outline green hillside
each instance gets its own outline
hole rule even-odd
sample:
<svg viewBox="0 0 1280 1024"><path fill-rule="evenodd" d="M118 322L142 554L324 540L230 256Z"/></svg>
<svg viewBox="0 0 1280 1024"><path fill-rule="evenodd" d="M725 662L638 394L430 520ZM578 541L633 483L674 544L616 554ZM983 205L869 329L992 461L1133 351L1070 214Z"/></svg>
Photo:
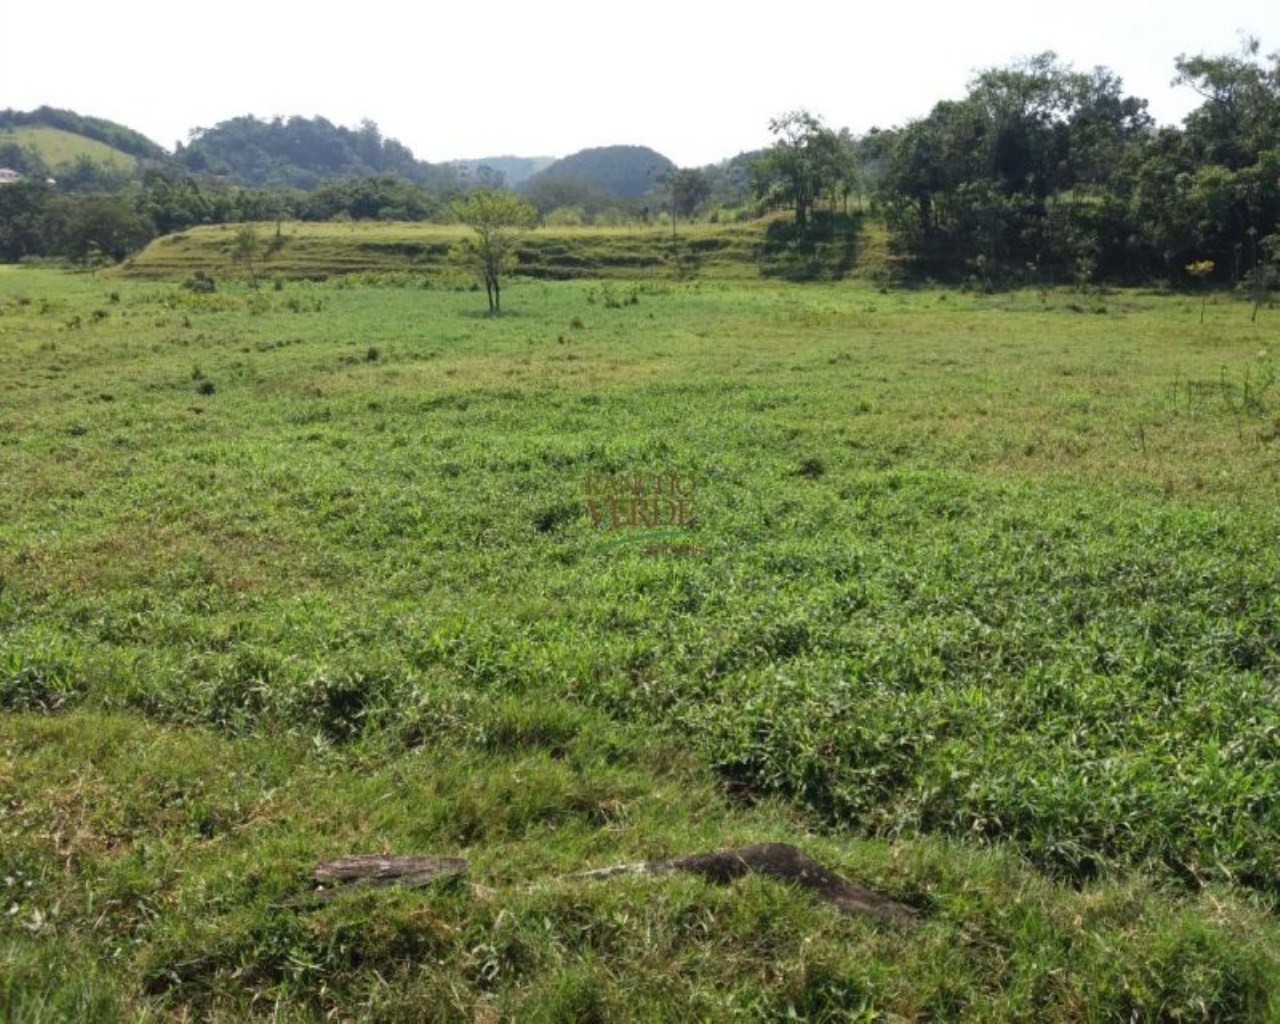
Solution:
<svg viewBox="0 0 1280 1024"><path fill-rule="evenodd" d="M0 110L0 130L28 128L52 128L104 144L111 148L136 158L163 161L169 156L162 147L136 130L107 119L84 115L68 110L42 106L32 111Z"/></svg>
<svg viewBox="0 0 1280 1024"><path fill-rule="evenodd" d="M646 146L609 146L582 150L552 164L530 178L530 184L543 180L568 179L585 181L624 198L637 198L650 192L664 175L675 169L675 164L668 158Z"/></svg>
<svg viewBox="0 0 1280 1024"><path fill-rule="evenodd" d="M131 171L137 166L137 158L102 142L62 129L45 126L21 126L0 129L0 147L10 144L32 151L52 170L73 166L82 156L118 171Z"/></svg>

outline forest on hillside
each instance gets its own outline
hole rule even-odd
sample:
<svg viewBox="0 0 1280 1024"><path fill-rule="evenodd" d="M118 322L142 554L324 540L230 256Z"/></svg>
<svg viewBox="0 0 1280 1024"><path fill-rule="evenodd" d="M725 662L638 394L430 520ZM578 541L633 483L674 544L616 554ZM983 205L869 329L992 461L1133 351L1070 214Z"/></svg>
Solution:
<svg viewBox="0 0 1280 1024"><path fill-rule="evenodd" d="M396 140L383 137L375 122L366 119L355 129L335 125L323 118L289 117L266 120L244 115L208 128L193 129L187 143L179 146L173 156L177 164L191 173L221 177L246 186L309 190L335 178L392 175L434 191L448 190L459 185L454 170L417 160L408 148Z"/></svg>
<svg viewBox="0 0 1280 1024"><path fill-rule="evenodd" d="M546 223L620 223L660 216L740 220L789 209L796 235L829 227L833 217L857 208L883 220L901 274L963 279L991 286L1030 281L1074 282L1215 281L1271 288L1280 254L1280 54L1262 55L1259 41L1250 40L1234 55L1177 57L1172 66L1177 82L1199 96L1199 104L1180 126L1156 127L1144 99L1127 94L1118 75L1103 67L1081 72L1048 53L976 74L963 98L940 100L928 114L909 123L860 135L827 127L818 115L798 109L773 120L774 146L708 167L681 169L646 147L622 146L574 154L519 184ZM126 181L82 166L52 185L19 146L0 147L0 165L35 171L0 190L0 260L42 257L121 259L156 235L202 224L287 218L449 221L457 198L472 189L507 187L500 169L426 164L368 120L352 130L318 118L236 119L194 133L171 157L120 126L42 107L43 112L0 114L0 125L58 123L139 156L138 168Z"/></svg>

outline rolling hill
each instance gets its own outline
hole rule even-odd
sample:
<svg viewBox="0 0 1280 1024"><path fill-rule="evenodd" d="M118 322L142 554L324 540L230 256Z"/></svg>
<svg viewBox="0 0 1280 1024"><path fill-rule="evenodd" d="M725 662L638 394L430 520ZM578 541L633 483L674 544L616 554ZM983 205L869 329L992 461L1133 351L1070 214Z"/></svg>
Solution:
<svg viewBox="0 0 1280 1024"><path fill-rule="evenodd" d="M587 182L623 198L638 198L650 192L665 174L675 170L676 166L671 160L649 147L629 145L617 145L583 150L557 161L530 178L529 185L542 181L566 179Z"/></svg>
<svg viewBox="0 0 1280 1024"><path fill-rule="evenodd" d="M485 178L509 188L527 188L554 181L592 190L603 198L637 199L650 193L675 164L662 154L646 146L618 145L585 149L564 158L498 156L433 164L418 159L402 142L382 136L375 122L368 120L351 129L317 116L262 119L249 115L231 118L208 128L193 128L188 141L171 154L137 131L111 121L45 106L32 111L0 110L0 163L31 175L65 173L84 157L112 174L133 174L141 163L179 168L196 175L211 175L239 185L312 189L327 181L390 174L433 189L448 189Z"/></svg>

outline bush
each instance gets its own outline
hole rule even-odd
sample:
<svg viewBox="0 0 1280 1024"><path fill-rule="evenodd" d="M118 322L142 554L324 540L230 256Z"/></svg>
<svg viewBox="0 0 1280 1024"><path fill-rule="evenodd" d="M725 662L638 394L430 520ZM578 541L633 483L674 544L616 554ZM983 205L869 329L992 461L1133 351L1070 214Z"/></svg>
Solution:
<svg viewBox="0 0 1280 1024"><path fill-rule="evenodd" d="M213 277L202 271L196 271L182 283L182 287L189 291L197 293L212 293L216 291L216 283Z"/></svg>

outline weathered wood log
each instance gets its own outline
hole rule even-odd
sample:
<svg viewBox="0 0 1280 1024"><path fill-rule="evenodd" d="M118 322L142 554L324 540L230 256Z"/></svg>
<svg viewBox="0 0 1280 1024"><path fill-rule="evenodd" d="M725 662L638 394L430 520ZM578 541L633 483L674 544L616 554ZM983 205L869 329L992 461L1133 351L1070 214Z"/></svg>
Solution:
<svg viewBox="0 0 1280 1024"><path fill-rule="evenodd" d="M313 873L313 878L324 887L359 882L377 885L399 884L409 887L422 887L465 872L469 865L467 860L459 858L370 855L353 855L319 863Z"/></svg>
<svg viewBox="0 0 1280 1024"><path fill-rule="evenodd" d="M667 874L677 872L695 873L716 884L726 884L751 872L806 888L844 913L868 915L906 925L916 917L909 907L857 883L842 878L788 843L764 843L663 860L621 864L565 876L560 880L599 880L623 874ZM354 855L319 863L312 876L321 887L316 893L325 899L339 886L351 883L421 887L464 873L470 864L462 858L367 855Z"/></svg>

